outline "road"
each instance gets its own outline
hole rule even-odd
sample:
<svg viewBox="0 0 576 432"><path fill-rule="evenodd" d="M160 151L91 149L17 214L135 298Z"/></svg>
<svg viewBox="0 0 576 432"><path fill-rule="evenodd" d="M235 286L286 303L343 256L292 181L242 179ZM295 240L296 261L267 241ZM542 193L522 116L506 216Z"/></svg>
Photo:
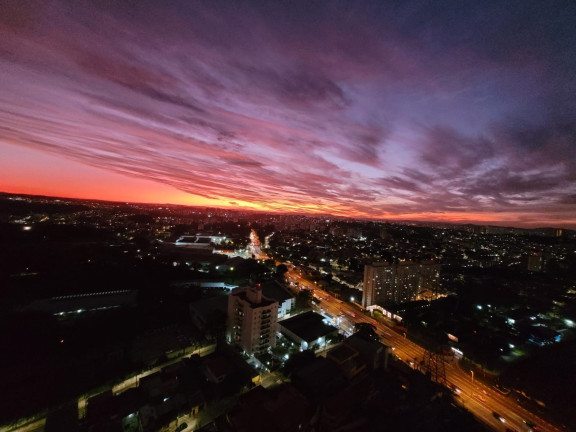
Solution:
<svg viewBox="0 0 576 432"><path fill-rule="evenodd" d="M514 401L513 396L507 396L502 394L494 388L488 387L474 379L471 375L461 369L457 361L445 362L446 379L449 386L455 385L460 391L456 398L461 405L474 414L477 418L497 431L504 431L508 428L519 431L528 431L532 430L523 422L526 420L538 426L538 430L552 432L560 432L561 430L523 408ZM395 331L390 326L368 316L363 313L358 306L334 298L328 293L319 288L315 283L305 278L297 268L292 268L286 275L289 281L299 283L300 288L311 289L316 299L321 299L317 307L326 313L334 317L340 317L338 324L344 332L351 333L355 324L361 322L374 324L377 332L381 337L382 343L390 347L398 358L416 369L424 358L425 349L406 338L402 334ZM493 413L499 413L505 422L495 419Z"/></svg>

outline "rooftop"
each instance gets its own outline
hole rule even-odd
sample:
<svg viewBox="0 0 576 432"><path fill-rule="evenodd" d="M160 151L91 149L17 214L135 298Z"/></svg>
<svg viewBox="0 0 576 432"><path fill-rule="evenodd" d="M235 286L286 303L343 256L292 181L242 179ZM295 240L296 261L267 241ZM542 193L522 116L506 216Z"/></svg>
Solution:
<svg viewBox="0 0 576 432"><path fill-rule="evenodd" d="M330 357L334 358L339 364L357 355L357 352L352 348L344 344L341 344L329 351Z"/></svg>
<svg viewBox="0 0 576 432"><path fill-rule="evenodd" d="M250 305L250 307L255 309L264 307L269 306L275 303L279 303L275 300L262 296L260 303L255 303L250 300L246 291L246 288L237 288L232 291L230 295L238 297Z"/></svg>
<svg viewBox="0 0 576 432"><path fill-rule="evenodd" d="M205 317L216 311L220 311L227 314L228 296L224 295L220 295L218 296L212 297L199 300L191 303L189 307L195 309L199 313L205 316Z"/></svg>
<svg viewBox="0 0 576 432"><path fill-rule="evenodd" d="M274 299L281 303L294 297L276 281L267 281L261 284L263 295L266 297Z"/></svg>
<svg viewBox="0 0 576 432"><path fill-rule="evenodd" d="M336 328L325 324L323 321L324 317L314 312L310 311L295 316L279 322L278 324L296 335L306 342L311 342L323 336L329 335L337 330Z"/></svg>

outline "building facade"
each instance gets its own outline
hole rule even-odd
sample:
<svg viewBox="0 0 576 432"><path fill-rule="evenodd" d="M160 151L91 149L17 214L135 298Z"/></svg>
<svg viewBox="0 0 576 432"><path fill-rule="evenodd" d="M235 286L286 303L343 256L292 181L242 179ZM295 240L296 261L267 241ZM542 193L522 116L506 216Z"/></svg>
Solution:
<svg viewBox="0 0 576 432"><path fill-rule="evenodd" d="M228 298L228 329L231 341L243 348L244 351L250 355L256 354L264 352L270 347L274 347L276 342L278 311L279 304L276 300L263 296L262 289L259 284L234 289L230 294Z"/></svg>
<svg viewBox="0 0 576 432"><path fill-rule="evenodd" d="M391 264L387 262L376 262L365 265L364 272L362 306L367 307L371 305L390 303L402 303L415 299L418 293L423 290L429 290L434 291L438 290L440 266L434 260L417 262L407 261L401 261L397 263Z"/></svg>
<svg viewBox="0 0 576 432"><path fill-rule="evenodd" d="M292 311L295 309L295 297L277 281L272 280L261 283L263 295L266 297L277 301L279 306L278 306L277 320L281 320L290 316Z"/></svg>
<svg viewBox="0 0 576 432"><path fill-rule="evenodd" d="M527 264L527 269L530 271L538 272L542 270L543 264L543 254L540 252L533 252L528 255Z"/></svg>

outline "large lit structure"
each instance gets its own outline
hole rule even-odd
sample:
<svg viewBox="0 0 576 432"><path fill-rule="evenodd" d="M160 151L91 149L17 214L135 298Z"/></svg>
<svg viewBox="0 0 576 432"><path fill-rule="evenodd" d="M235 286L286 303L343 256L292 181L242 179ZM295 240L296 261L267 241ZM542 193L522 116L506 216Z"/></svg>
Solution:
<svg viewBox="0 0 576 432"><path fill-rule="evenodd" d="M376 262L365 265L364 272L363 291L362 306L367 307L371 305L389 303L389 302L398 303L406 302L415 299L419 291L426 290L437 291L440 267L434 260L416 262L410 261L403 261L393 264L385 262Z"/></svg>
<svg viewBox="0 0 576 432"><path fill-rule="evenodd" d="M276 337L278 309L279 306L276 300L263 296L261 286L258 284L234 289L229 295L228 304L228 328L230 336L232 342L242 347L246 353L251 355L261 353L265 351L270 347L275 347Z"/></svg>

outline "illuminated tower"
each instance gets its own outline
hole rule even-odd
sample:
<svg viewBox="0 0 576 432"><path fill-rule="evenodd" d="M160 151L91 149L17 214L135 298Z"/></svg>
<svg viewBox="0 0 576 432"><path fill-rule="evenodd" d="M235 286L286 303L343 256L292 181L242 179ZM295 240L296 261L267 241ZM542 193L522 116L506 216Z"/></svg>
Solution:
<svg viewBox="0 0 576 432"><path fill-rule="evenodd" d="M365 265L364 272L363 291L362 306L365 307L376 304L382 304L388 302L401 303L413 300L421 290L425 289L433 291L436 291L439 283L439 274L440 266L433 260L419 262L415 262L403 260L395 264L390 264L386 262L376 262L371 264Z"/></svg>
<svg viewBox="0 0 576 432"><path fill-rule="evenodd" d="M251 355L264 352L270 347L274 347L276 340L278 305L277 301L263 296L260 284L235 289L230 293L228 301L228 328L230 336L232 342L242 347L246 353Z"/></svg>
<svg viewBox="0 0 576 432"><path fill-rule="evenodd" d="M532 252L528 257L527 268L531 271L540 271L542 270L543 258L543 254L540 252Z"/></svg>
<svg viewBox="0 0 576 432"><path fill-rule="evenodd" d="M364 270L363 292L362 301L362 306L365 307L376 304L382 300L383 298L392 297L394 289L394 275L391 266L386 262L376 262L374 263L365 265Z"/></svg>

